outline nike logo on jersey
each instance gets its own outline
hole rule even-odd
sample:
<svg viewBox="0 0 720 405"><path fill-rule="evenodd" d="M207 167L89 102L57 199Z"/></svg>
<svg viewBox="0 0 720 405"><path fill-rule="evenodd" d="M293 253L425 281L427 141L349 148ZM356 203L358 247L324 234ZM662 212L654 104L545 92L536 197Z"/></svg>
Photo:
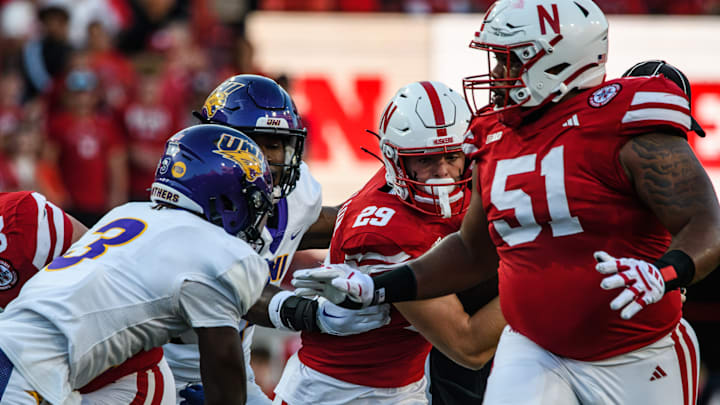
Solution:
<svg viewBox="0 0 720 405"><path fill-rule="evenodd" d="M290 235L290 239L293 240L301 234L302 230L303 229L300 229Z"/></svg>
<svg viewBox="0 0 720 405"><path fill-rule="evenodd" d="M330 314L326 311L326 308L323 308L323 315L330 318L342 318L342 316L338 316Z"/></svg>
<svg viewBox="0 0 720 405"><path fill-rule="evenodd" d="M666 372L658 365L655 369L649 381L654 381L662 378L667 376Z"/></svg>
<svg viewBox="0 0 720 405"><path fill-rule="evenodd" d="M577 114L573 114L573 116L566 121L562 126L565 127L579 126L580 125L578 119Z"/></svg>
<svg viewBox="0 0 720 405"><path fill-rule="evenodd" d="M503 133L504 132L500 131L488 135L486 139L486 144L487 144L500 140L502 136Z"/></svg>

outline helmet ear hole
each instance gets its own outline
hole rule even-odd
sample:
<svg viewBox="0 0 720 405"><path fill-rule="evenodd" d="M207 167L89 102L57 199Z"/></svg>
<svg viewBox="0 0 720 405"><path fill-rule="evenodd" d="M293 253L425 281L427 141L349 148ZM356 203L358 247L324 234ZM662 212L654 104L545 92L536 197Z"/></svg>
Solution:
<svg viewBox="0 0 720 405"><path fill-rule="evenodd" d="M566 68L570 67L570 63L561 63L545 70L546 73L554 75L558 75L563 72Z"/></svg>
<svg viewBox="0 0 720 405"><path fill-rule="evenodd" d="M222 225L222 218L220 213L218 212L216 204L218 199L215 197L210 197L208 200L208 219L213 223L218 225Z"/></svg>
<svg viewBox="0 0 720 405"><path fill-rule="evenodd" d="M229 198L225 195L220 195L220 200L225 211L234 211L237 209Z"/></svg>

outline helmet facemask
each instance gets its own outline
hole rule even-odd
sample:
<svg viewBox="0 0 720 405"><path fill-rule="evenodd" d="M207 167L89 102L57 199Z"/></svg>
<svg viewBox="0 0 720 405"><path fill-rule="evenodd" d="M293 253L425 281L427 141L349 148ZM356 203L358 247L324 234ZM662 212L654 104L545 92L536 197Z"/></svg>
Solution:
<svg viewBox="0 0 720 405"><path fill-rule="evenodd" d="M414 173L411 173L406 162L407 157L427 157L455 153L459 153L464 155L459 145L455 145L427 150L417 150L399 149L393 145L385 144L383 147L386 165L386 170L395 194L406 204L426 214L448 218L462 213L467 209L465 195L471 178L465 173L464 166L458 174L459 179L450 177L438 178L430 178L425 181L418 181ZM389 153L393 158L388 157Z"/></svg>
<svg viewBox="0 0 720 405"><path fill-rule="evenodd" d="M234 235L250 244L257 252L261 251L264 245L264 241L261 236L262 231L273 208L273 204L270 198L259 190L252 187L242 188L243 201L233 201L228 195L220 195L219 198L213 197L209 198L207 218L211 222L222 227L230 232L234 232Z"/></svg>

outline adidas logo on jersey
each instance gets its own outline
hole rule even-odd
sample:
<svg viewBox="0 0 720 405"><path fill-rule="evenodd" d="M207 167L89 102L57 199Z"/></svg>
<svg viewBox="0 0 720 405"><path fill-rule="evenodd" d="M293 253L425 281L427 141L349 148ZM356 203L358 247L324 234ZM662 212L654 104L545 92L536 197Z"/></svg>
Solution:
<svg viewBox="0 0 720 405"><path fill-rule="evenodd" d="M650 381L654 381L662 378L667 376L666 372L658 365L654 370L653 374L652 375L649 380Z"/></svg>
<svg viewBox="0 0 720 405"><path fill-rule="evenodd" d="M578 119L577 114L573 114L573 116L566 121L562 126L565 127L579 126L580 125Z"/></svg>

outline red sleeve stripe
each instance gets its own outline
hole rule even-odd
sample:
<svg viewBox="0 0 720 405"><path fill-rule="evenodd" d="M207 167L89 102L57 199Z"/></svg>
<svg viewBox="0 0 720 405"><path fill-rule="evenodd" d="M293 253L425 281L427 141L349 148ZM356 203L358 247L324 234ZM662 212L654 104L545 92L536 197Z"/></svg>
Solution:
<svg viewBox="0 0 720 405"><path fill-rule="evenodd" d="M650 103L657 103L675 105L683 108L689 111L690 109L689 101L683 97L672 93L662 92L655 92L639 91L634 94L631 105L636 105Z"/></svg>
<svg viewBox="0 0 720 405"><path fill-rule="evenodd" d="M42 269L46 262L52 247L52 241L50 236L50 232L47 212L45 209L46 201L45 197L38 193L30 193L36 202L38 215L37 226L36 244L32 264L38 270Z"/></svg>
<svg viewBox="0 0 720 405"><path fill-rule="evenodd" d="M55 224L56 217L57 217L51 208L49 208L46 203L45 209L48 226L48 231L50 239L50 248L43 267L48 264L55 257L53 253L56 249L58 242L57 234Z"/></svg>
<svg viewBox="0 0 720 405"><path fill-rule="evenodd" d="M48 201L46 205L48 212L52 211L52 216L55 232L55 240L57 241L54 245L54 249L52 253L52 257L49 258L48 262L63 253L69 246L72 235L72 228L66 226L69 222L69 220L61 209L52 203Z"/></svg>
<svg viewBox="0 0 720 405"><path fill-rule="evenodd" d="M385 272L394 268L398 264L403 263L413 258L404 251L392 256L386 256L373 252L363 253L364 254L348 255L345 256L345 263L355 267L365 274L372 274Z"/></svg>
<svg viewBox="0 0 720 405"><path fill-rule="evenodd" d="M671 122L683 127L689 131L691 124L691 118L689 114L682 112L664 108L645 108L626 112L626 113L622 120L623 124L636 122L655 121L662 121Z"/></svg>
<svg viewBox="0 0 720 405"><path fill-rule="evenodd" d="M355 262L370 261L370 260L383 262L393 264L404 262L411 259L413 257L408 254L402 251L394 255L388 256L373 252L368 252L351 255L345 254L345 262Z"/></svg>

